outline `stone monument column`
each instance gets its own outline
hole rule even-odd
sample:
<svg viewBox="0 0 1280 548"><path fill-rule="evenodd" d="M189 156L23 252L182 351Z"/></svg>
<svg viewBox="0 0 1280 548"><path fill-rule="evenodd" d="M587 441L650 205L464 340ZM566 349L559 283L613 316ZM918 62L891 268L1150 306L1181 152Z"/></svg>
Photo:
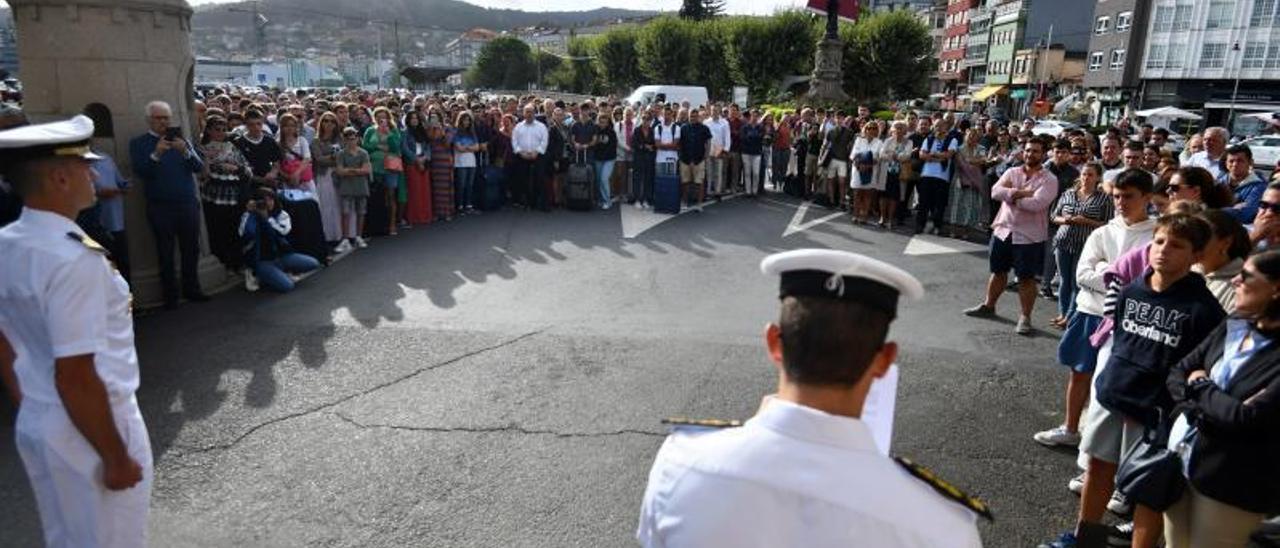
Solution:
<svg viewBox="0 0 1280 548"><path fill-rule="evenodd" d="M129 139L147 132L145 104L158 99L172 105L175 123L183 124L183 134L193 141L194 58L190 44L190 22L192 10L185 0L7 0L13 12L24 91L24 110L34 123L81 114L91 105L99 126L95 142L105 152L110 153L127 177L132 173L128 151ZM146 219L142 182L135 177L129 177L133 187L126 198L125 207L135 301L143 305L160 303L162 297L154 240ZM209 290L227 282L226 271L208 253L204 242L200 266L201 285Z"/></svg>
<svg viewBox="0 0 1280 548"><path fill-rule="evenodd" d="M850 98L843 89L843 73L842 68L843 44L838 35L838 16L839 0L827 0L827 18L825 35L817 44L814 72L810 81L810 89L806 97L812 101L830 104L847 102Z"/></svg>

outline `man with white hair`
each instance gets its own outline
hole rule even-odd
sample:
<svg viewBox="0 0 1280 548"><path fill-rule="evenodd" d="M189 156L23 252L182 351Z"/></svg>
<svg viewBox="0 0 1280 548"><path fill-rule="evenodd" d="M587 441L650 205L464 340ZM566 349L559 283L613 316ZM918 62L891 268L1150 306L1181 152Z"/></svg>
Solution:
<svg viewBox="0 0 1280 548"><path fill-rule="evenodd" d="M131 140L129 148L132 168L142 182L147 204L147 217L155 238L165 308L172 309L178 307L179 287L174 268L174 251L175 239L180 251L182 295L191 302L204 302L210 299L200 288L197 269L199 253L200 209L194 175L203 171L203 163L192 147L182 136L182 129L173 116L171 106L161 101L153 101L145 107L149 131Z"/></svg>
<svg viewBox="0 0 1280 548"><path fill-rule="evenodd" d="M1229 140L1229 133L1224 127L1210 127L1204 131L1202 139L1204 150L1194 154L1188 159L1188 164L1206 169L1213 175L1216 180L1222 177L1227 171L1225 166L1227 145Z"/></svg>

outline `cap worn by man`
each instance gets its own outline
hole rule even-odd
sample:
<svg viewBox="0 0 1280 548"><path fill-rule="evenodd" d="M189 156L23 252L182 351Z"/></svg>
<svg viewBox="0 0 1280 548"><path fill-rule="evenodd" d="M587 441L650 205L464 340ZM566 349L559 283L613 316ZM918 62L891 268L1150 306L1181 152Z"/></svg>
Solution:
<svg viewBox="0 0 1280 548"><path fill-rule="evenodd" d="M907 272L876 259L836 250L796 250L768 256L760 265L765 274L779 276L780 318L765 330L766 347L778 373L778 394L767 396L755 416L738 427L737 421L669 420L676 426L656 456L644 497L637 536L644 546L874 546L878 547L981 546L975 516L991 517L986 507L910 461L886 457L861 418L871 383L891 370L898 345L885 339L902 296L915 301L924 296L923 285Z"/></svg>

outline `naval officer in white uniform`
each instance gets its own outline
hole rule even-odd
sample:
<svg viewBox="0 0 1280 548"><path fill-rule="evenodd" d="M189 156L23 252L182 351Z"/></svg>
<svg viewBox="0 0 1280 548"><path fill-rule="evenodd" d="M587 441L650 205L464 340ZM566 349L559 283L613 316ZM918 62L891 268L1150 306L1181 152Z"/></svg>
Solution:
<svg viewBox="0 0 1280 548"><path fill-rule="evenodd" d="M897 344L885 340L901 294L915 300L924 296L921 284L909 274L879 260L835 250L798 250L768 256L761 265L764 274L781 276L781 311L779 321L766 327L767 353L778 366L778 393L766 400L758 414L737 429L678 429L665 441L654 461L642 505L637 538L645 547L769 547L966 548L982 546L975 517L991 517L985 506L911 463L890 458L880 453L866 424L859 419L872 381L886 374L897 357Z"/></svg>
<svg viewBox="0 0 1280 548"><path fill-rule="evenodd" d="M88 117L78 116L70 120L0 131L0 164L5 178L25 200L19 219L0 230L0 373L12 399L17 402L16 445L32 485L47 546L80 548L144 546L152 476L152 456L148 435L134 395L139 383L128 286L111 264L106 252L74 223L77 213L95 203L88 143L94 128Z"/></svg>

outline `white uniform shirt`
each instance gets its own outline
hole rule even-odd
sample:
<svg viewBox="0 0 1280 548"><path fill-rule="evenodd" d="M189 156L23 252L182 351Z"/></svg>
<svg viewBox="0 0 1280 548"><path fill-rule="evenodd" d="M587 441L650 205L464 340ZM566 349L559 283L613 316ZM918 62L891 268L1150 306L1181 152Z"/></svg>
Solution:
<svg viewBox="0 0 1280 548"><path fill-rule="evenodd" d="M740 428L698 432L677 431L668 437L655 459L643 501L637 538L645 547L764 547L803 546L807 548L863 546L881 548L914 547L981 547L975 513L945 498L878 451L867 427L859 420L834 415L785 401L776 401Z"/></svg>
<svg viewBox="0 0 1280 548"><path fill-rule="evenodd" d="M67 234L74 233L83 236L84 232L72 221L55 213L26 208L15 222L0 230L0 323L0 327L17 354L15 369L24 398L47 404L62 405L54 380L55 359L93 353L96 370L113 404L132 398L140 382L130 307L130 294L126 282L112 267L103 253L92 250Z"/></svg>

